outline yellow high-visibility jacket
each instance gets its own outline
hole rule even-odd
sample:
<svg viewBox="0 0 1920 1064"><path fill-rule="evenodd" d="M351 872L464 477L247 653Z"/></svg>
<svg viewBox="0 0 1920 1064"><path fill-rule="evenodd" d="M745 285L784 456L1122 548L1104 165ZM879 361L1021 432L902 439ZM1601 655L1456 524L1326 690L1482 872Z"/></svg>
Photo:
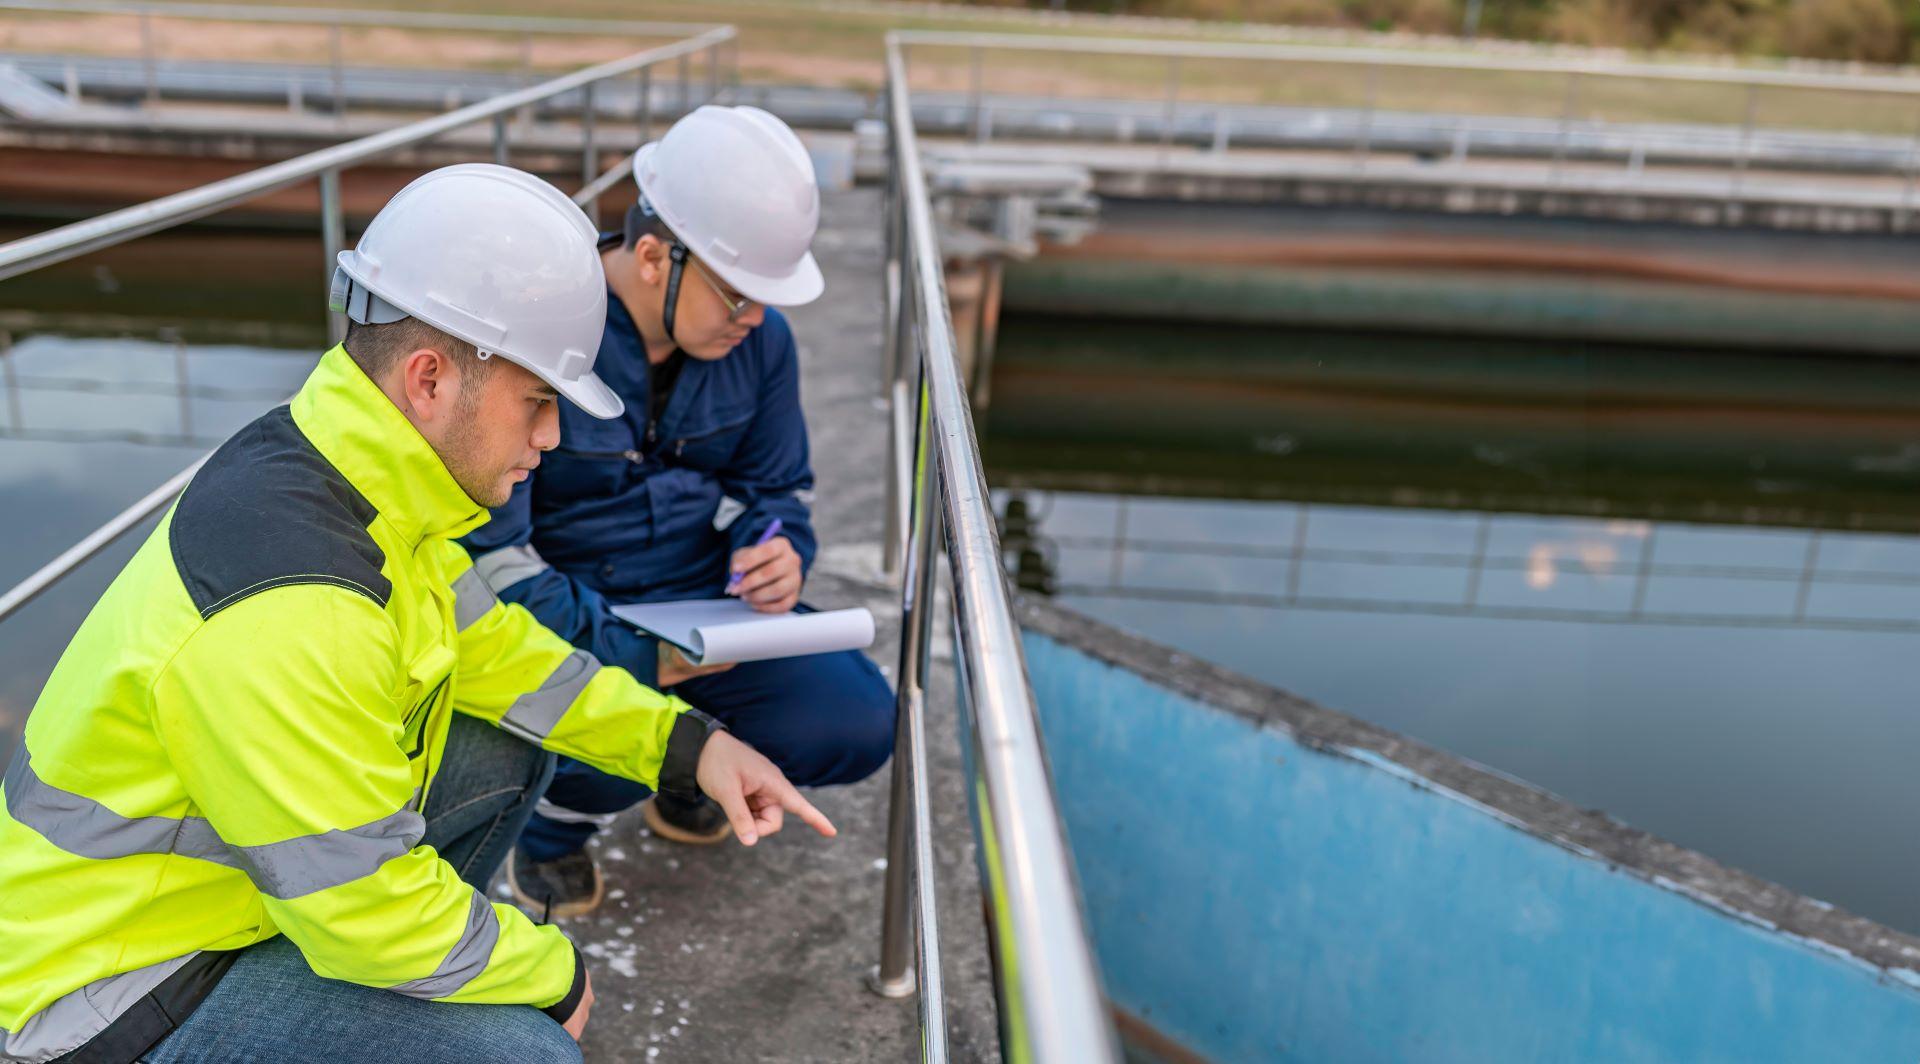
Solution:
<svg viewBox="0 0 1920 1064"><path fill-rule="evenodd" d="M540 746L651 786L687 791L711 721L570 646L518 606L501 604L454 540L487 520L427 443L341 347L333 348L292 402L257 419L216 452L87 617L38 699L0 793L0 1059L45 1060L81 1044L200 951L231 951L284 932L320 975L434 1000L550 1006L568 996L578 978L576 953L560 932L483 897L421 841L425 807L454 711L481 718Z"/></svg>

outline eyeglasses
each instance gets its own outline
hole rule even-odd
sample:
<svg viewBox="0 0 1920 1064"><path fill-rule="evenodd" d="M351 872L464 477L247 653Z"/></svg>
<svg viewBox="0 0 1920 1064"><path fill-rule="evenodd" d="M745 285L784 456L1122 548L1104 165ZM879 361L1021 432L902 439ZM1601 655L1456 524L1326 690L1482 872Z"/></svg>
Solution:
<svg viewBox="0 0 1920 1064"><path fill-rule="evenodd" d="M736 298L729 295L727 291L699 260L689 257L690 261L705 282L721 300L728 310L727 319L730 324L735 322L755 304L744 296Z"/></svg>

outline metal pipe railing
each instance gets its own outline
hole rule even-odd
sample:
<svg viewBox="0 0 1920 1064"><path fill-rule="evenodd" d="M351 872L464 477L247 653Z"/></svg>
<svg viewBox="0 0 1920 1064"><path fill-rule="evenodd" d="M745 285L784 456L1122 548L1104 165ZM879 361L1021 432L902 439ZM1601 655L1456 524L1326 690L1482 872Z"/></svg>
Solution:
<svg viewBox="0 0 1920 1064"><path fill-rule="evenodd" d="M922 707L933 599L935 543L944 543L951 578L957 683L982 852L983 887L996 933L991 938L1006 1059L1054 1062L1119 1061L1118 1044L1091 949L1065 837L1054 798L975 435L968 395L957 369L955 334L944 286L943 266L915 133L900 35L888 35L886 53L890 166L887 272L898 280L886 299L893 314L889 390L896 403L913 396L915 428L911 472L888 477L909 495L906 518L889 520L907 540L887 547L904 556L899 750L909 754L904 763L896 757L880 962L875 986L892 989L906 983L909 923L916 924L925 1058L944 1060L945 1038L940 1012L926 797ZM918 905L908 906L910 870Z"/></svg>
<svg viewBox="0 0 1920 1064"><path fill-rule="evenodd" d="M1920 77L1888 74L1840 74L1630 61L1589 57L1558 59L1474 52L1445 52L1297 45L925 31L895 31L889 38L898 45L1214 60L1273 60L1306 63L1469 71L1593 76L1684 82L1879 93L1920 96Z"/></svg>
<svg viewBox="0 0 1920 1064"><path fill-rule="evenodd" d="M160 34L156 26L161 20L212 21L316 26L325 28L330 112L337 121L346 117L345 30L350 27L458 32L517 38L526 84L530 84L534 43L536 35L590 36L602 40L612 38L683 37L690 33L719 28L719 24L696 24L643 21L378 11L296 6L270 7L209 3L150 3L139 0L0 0L0 10L59 16L132 16L138 19L140 63L148 104L160 101ZM297 112L304 106L304 90L297 80L288 81L288 108ZM78 99L77 82L70 72L68 97ZM593 120L590 98L583 106L583 122Z"/></svg>
<svg viewBox="0 0 1920 1064"><path fill-rule="evenodd" d="M442 115L327 148L194 189L0 245L0 280L199 219L307 180L320 181L323 244L331 252L345 240L339 176L344 169L475 123L504 118L514 110L605 80L647 70L653 64L721 46L736 36L732 26L711 27L685 40L642 51ZM121 536L170 504L205 460L203 456L0 596L0 623ZM619 178L603 176L583 189L576 203L598 194ZM329 331L337 341L341 328L338 314L329 316ZM583 135L585 153L594 150L591 140ZM497 138L503 132L503 122L494 123ZM33 0L2 0L6 3L29 3Z"/></svg>
<svg viewBox="0 0 1920 1064"><path fill-rule="evenodd" d="M1558 183L1571 155L1576 127L1587 133L1610 126L1606 119L1580 117L1581 101L1594 96L1588 87L1604 81L1648 82L1672 86L1713 86L1735 91L1724 128L1737 131L1726 167L1724 209L1734 218L1754 161L1755 133L1761 128L1761 93L1821 92L1853 95L1856 103L1835 105L1835 115L1859 115L1858 97L1877 97L1904 110L1910 102L1920 108L1920 77L1889 73L1827 73L1633 61L1594 57L1560 58L1493 54L1271 44L900 30L889 37L895 44L964 50L971 75L966 99L972 140L985 142L993 126L993 103L982 93L980 72L985 51L1113 56L1163 60L1166 65L1158 118L1160 157L1165 166L1174 141L1185 138L1180 125L1182 60L1203 71L1208 63L1254 61L1358 69L1363 84L1353 148L1355 171L1364 171L1374 153L1387 151L1373 142L1381 70L1395 68L1466 75L1523 74L1560 79L1550 175ZM1920 197L1920 137L1920 121L1900 119L1898 136L1909 141L1909 163L1898 172L1903 182L1896 228L1904 231L1913 202ZM1629 176L1644 182L1650 144L1635 143L1627 157ZM1214 152L1225 150L1231 134L1219 120L1204 134ZM1456 139L1452 158L1457 164L1466 161L1467 140ZM1186 100L1189 111L1218 105ZM1695 165L1685 158L1676 158L1677 165ZM1851 133L1865 132L1855 120Z"/></svg>
<svg viewBox="0 0 1920 1064"><path fill-rule="evenodd" d="M0 246L0 280L204 217L335 170L341 170L441 136L449 132L612 78L626 75L656 63L712 48L736 36L732 27L719 27L675 43L648 49L440 115L330 147L203 186L35 235Z"/></svg>
<svg viewBox="0 0 1920 1064"><path fill-rule="evenodd" d="M296 6L275 7L206 3L146 3L133 0L0 0L0 10L29 11L50 14L122 15L195 20L376 27L517 34L560 34L682 37L690 31L721 28L723 24L488 15L411 12Z"/></svg>

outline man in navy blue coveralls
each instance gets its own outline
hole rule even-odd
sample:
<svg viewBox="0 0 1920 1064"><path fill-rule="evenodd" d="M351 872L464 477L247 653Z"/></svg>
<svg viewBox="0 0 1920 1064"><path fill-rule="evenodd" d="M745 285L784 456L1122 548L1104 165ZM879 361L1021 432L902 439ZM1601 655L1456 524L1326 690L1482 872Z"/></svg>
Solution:
<svg viewBox="0 0 1920 1064"><path fill-rule="evenodd" d="M610 614L611 604L716 597L725 594L730 571L745 572L738 593L763 613L793 609L818 545L810 522L811 474L807 432L799 400L797 349L786 318L766 304L807 302L821 290L818 269L806 248L818 221L812 166L790 129L756 108L703 107L635 156L641 195L622 233L603 235L601 247L611 298L596 371L627 404L623 416L603 422L562 401L562 443L465 544L493 590L604 663L624 667L649 686L672 690L772 759L797 786L858 782L883 766L892 749L896 703L883 676L863 654L851 651L702 668ZM650 797L647 788L563 758L510 863L510 884L523 902L557 916L584 914L599 904L603 886L585 843L615 814ZM687 803L657 795L645 811L657 835L686 842L717 842L727 835L726 819L709 803ZM763 191L783 178L799 191L769 198ZM763 547L754 544L776 518L781 532ZM729 178L753 182L750 188L727 188Z"/></svg>

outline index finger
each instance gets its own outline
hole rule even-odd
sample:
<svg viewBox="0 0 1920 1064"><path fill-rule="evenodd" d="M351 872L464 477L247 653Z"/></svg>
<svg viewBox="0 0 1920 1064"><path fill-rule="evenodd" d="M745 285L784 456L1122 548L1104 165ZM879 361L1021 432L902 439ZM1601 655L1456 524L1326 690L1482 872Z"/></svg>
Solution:
<svg viewBox="0 0 1920 1064"><path fill-rule="evenodd" d="M823 836L832 837L837 836L837 830L827 817L823 814L794 789L791 785L783 782L780 792L780 805L797 816Z"/></svg>

